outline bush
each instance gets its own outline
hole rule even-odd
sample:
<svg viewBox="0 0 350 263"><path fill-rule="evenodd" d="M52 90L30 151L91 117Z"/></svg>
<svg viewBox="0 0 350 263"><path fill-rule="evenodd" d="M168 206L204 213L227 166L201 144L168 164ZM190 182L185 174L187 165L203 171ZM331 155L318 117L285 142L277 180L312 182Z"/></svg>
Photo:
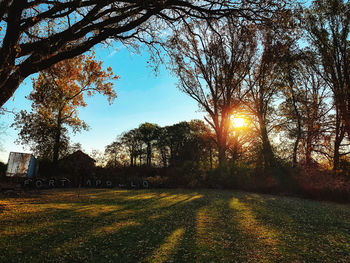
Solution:
<svg viewBox="0 0 350 263"><path fill-rule="evenodd" d="M250 186L253 180L253 170L251 167L240 164L234 165L230 164L226 164L213 169L213 170L207 172L206 182L206 186L211 188L228 189L246 189L250 188Z"/></svg>
<svg viewBox="0 0 350 263"><path fill-rule="evenodd" d="M300 187L301 187L302 193L305 197L320 200L325 200L341 202L350 202L350 178L345 176L342 174L336 174L331 171L325 170L307 169L303 169L297 176L296 174L296 179Z"/></svg>
<svg viewBox="0 0 350 263"><path fill-rule="evenodd" d="M5 177L6 173L7 165L5 163L1 162L0 163L0 177Z"/></svg>
<svg viewBox="0 0 350 263"><path fill-rule="evenodd" d="M350 159L348 158L342 158L340 161L339 165L340 171L341 169L340 174L346 177L350 178Z"/></svg>

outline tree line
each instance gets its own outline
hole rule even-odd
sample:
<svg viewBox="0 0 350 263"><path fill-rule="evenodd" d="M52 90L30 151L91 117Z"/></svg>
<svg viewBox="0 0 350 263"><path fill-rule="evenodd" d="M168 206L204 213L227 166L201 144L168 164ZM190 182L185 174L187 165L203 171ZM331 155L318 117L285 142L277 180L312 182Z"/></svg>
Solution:
<svg viewBox="0 0 350 263"><path fill-rule="evenodd" d="M131 166L143 166L170 167L182 167L185 162L199 162L209 167L213 167L213 158L215 150L213 137L210 129L203 121L197 120L193 120L189 122L184 121L170 126L160 127L159 125L146 122L140 125L139 127L126 132L118 136L117 140L106 146L105 151L106 165L110 167Z"/></svg>

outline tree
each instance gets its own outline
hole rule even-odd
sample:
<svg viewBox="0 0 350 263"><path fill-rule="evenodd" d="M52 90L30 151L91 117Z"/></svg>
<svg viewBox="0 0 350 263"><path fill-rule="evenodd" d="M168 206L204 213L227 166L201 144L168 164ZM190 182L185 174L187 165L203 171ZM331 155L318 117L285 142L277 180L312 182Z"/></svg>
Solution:
<svg viewBox="0 0 350 263"><path fill-rule="evenodd" d="M256 61L252 67L249 76L246 81L248 90L247 98L244 100L246 106L256 119L257 127L261 141L261 148L264 166L266 168L274 166L275 162L275 159L271 144L269 137L269 132L272 120L271 119L274 109L272 104L279 90L281 80L280 77L282 73L281 61L292 41L284 33L283 37L279 34L268 29L260 31L261 43L260 41L261 48L258 52Z"/></svg>
<svg viewBox="0 0 350 263"><path fill-rule="evenodd" d="M142 156L143 152L142 145L141 136L138 129L133 129L129 131L122 134L120 140L123 145L127 148L127 152L129 153L130 162L130 166L136 166L137 161L137 157L139 157L139 164L141 165Z"/></svg>
<svg viewBox="0 0 350 263"><path fill-rule="evenodd" d="M72 59L63 61L41 72L36 79L33 79L33 85L34 89L28 97L32 102L32 109L30 113L22 111L16 117L13 126L19 130L19 141L23 144L28 145L41 156L52 157L53 163L57 163L61 151L65 149L68 145L68 127L77 132L83 129L87 129L86 123L78 117L78 107L86 107L85 96L91 96L97 93L107 96L110 103L116 96L111 80L118 79L118 77L113 75L112 69L102 70L102 62L96 61L93 54L88 56L82 55L78 56Z"/></svg>
<svg viewBox="0 0 350 263"><path fill-rule="evenodd" d="M160 163L163 167L167 167L169 163L170 155L170 151L168 145L169 141L167 129L168 126L164 127L161 127L159 131L159 135L158 140L156 144L159 154Z"/></svg>
<svg viewBox="0 0 350 263"><path fill-rule="evenodd" d="M304 26L309 35L310 44L309 48L314 50L322 64L322 70L318 73L325 79L332 89L337 110L344 124L344 128L350 138L350 55L349 41L350 33L350 2L342 0L319 0L313 2L311 8L306 10L305 15L305 21Z"/></svg>
<svg viewBox="0 0 350 263"><path fill-rule="evenodd" d="M210 127L201 120L192 120L189 122L190 130L190 142L188 145L191 151L190 160L197 162L208 163L211 170L213 167L214 160L214 155L217 151L215 145L215 135Z"/></svg>
<svg viewBox="0 0 350 263"><path fill-rule="evenodd" d="M0 178L3 177L5 177L6 173L7 165L4 163L0 161Z"/></svg>
<svg viewBox="0 0 350 263"><path fill-rule="evenodd" d="M327 145L329 144L332 127L332 122L329 114L332 109L332 105L329 105L329 90L323 78L318 74L316 69L318 65L313 54L304 52L299 54L295 53L293 54L289 53L286 57L285 62L285 68L283 73L284 77L285 85L282 90L284 100L279 107L283 121L281 127L287 131L287 135L294 140L293 155L293 166L296 166L299 161L302 161L305 165L310 166L315 160L312 154L323 155L329 155ZM301 152L305 159L298 158Z"/></svg>
<svg viewBox="0 0 350 263"><path fill-rule="evenodd" d="M103 0L2 0L0 6L0 108L11 97L21 82L28 76L34 73L39 72L63 60L72 58L89 50L95 45L109 39L120 41L127 44L134 40L148 44L156 43L154 39L157 30L164 28L161 23L177 23L190 17L210 19L217 18L229 13L239 17L244 17L254 20L262 20L273 17L281 8L283 1L259 0L243 0L239 1L209 0L198 1L188 0L156 0L152 1L136 0L113 0L109 1Z"/></svg>
<svg viewBox="0 0 350 263"><path fill-rule="evenodd" d="M115 168L121 165L125 158L126 154L126 145L124 145L120 140L116 140L118 141L115 141L105 147L105 151L104 155L106 160L106 164L107 166ZM132 162L133 161L131 157L130 160ZM134 165L131 163L131 167L132 166Z"/></svg>
<svg viewBox="0 0 350 263"><path fill-rule="evenodd" d="M165 167L172 166L181 167L187 161L199 163L200 162L212 163L213 155L215 151L211 131L209 127L202 121L198 120L193 120L189 122L182 122L169 126L160 128L157 124L143 123L137 128L128 131L119 136L117 140L106 146L105 154L107 155L109 165L118 164L123 160L125 155L128 155L130 162L130 166L135 166L137 162L137 158L139 158L139 164L142 165L142 157L146 154L146 160L145 164L149 166L156 165Z"/></svg>
<svg viewBox="0 0 350 263"><path fill-rule="evenodd" d="M315 161L312 157L313 153L322 154L329 154L322 149L325 141L329 136L330 118L329 113L333 105L329 105L325 102L330 99L328 88L323 79L309 66L305 65L304 67L302 83L300 90L299 103L302 116L303 132L302 140L304 148L305 158L304 162L306 166L310 166Z"/></svg>
<svg viewBox="0 0 350 263"><path fill-rule="evenodd" d="M302 136L302 114L299 109L298 103L298 99L299 93L298 87L302 85L302 81L303 61L307 60L305 54L298 48L294 48L294 46L289 46L281 62L281 66L283 69L281 73L282 82L282 86L280 90L282 95L285 101L279 105L279 110L283 116L282 119L283 121L276 127L283 128L287 132L287 136L294 139L292 157L292 163L293 167L296 167L298 162L298 152L299 146Z"/></svg>
<svg viewBox="0 0 350 263"><path fill-rule="evenodd" d="M77 142L79 143L75 143L71 145L69 145L67 153L69 155L74 153L75 152L80 150L80 151L84 152L84 151L82 147L81 143Z"/></svg>
<svg viewBox="0 0 350 263"><path fill-rule="evenodd" d="M154 143L158 140L160 132L160 127L156 124L154 124L146 122L146 123L141 124L138 128L139 137L142 142L146 145L146 165L148 166L152 166L152 148Z"/></svg>
<svg viewBox="0 0 350 263"><path fill-rule="evenodd" d="M163 144L164 143L169 150L169 166L175 167L176 166L180 166L183 164L186 154L186 150L185 148L188 143L190 139L190 126L188 122L183 121L178 123L165 127L166 133Z"/></svg>
<svg viewBox="0 0 350 263"><path fill-rule="evenodd" d="M179 86L180 90L187 94L197 102L202 110L206 112L209 116L206 120L215 131L220 165L226 161L227 142L228 134L230 130L230 118L234 110L240 104L241 96L241 88L243 81L249 72L252 63L254 59L255 50L257 46L255 39L256 29L249 25L243 25L240 27L236 27L238 21L232 17L227 17L221 21L214 23L210 26L207 24L197 21L187 24L179 30L169 39L168 50L172 63L173 70L179 79Z"/></svg>
<svg viewBox="0 0 350 263"><path fill-rule="evenodd" d="M349 153L350 152L342 153L340 151L342 147L342 143L345 137L345 126L343 121L342 120L339 107L335 104L335 128L334 132L335 136L334 135L333 154L333 171L337 171L337 170L339 166L340 158L345 155Z"/></svg>

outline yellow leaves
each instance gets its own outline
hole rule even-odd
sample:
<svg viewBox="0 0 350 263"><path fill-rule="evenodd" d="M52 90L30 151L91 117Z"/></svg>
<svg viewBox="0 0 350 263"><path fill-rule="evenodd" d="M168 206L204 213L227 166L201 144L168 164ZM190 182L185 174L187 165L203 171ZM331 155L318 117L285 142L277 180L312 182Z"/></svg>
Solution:
<svg viewBox="0 0 350 263"><path fill-rule="evenodd" d="M110 67L106 70L102 70L102 62L95 60L94 52L89 55L81 55L58 63L41 73L33 83L35 92L31 96L37 105L42 104L43 107L48 107L52 109L51 111L57 111L60 107L63 116L65 116L65 124L83 125L77 115L77 107L86 107L85 95L92 96L97 92L107 96L109 103L116 97L116 93L113 89L113 83L109 81L119 78L113 75L112 69Z"/></svg>

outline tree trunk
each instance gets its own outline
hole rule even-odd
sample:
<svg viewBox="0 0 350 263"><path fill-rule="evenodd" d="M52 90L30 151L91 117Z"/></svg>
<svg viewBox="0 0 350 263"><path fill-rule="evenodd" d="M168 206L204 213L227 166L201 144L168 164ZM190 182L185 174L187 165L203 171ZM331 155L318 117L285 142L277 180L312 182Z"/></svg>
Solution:
<svg viewBox="0 0 350 263"><path fill-rule="evenodd" d="M297 159L297 155L299 143L302 136L301 121L301 117L299 111L297 107L295 94L292 86L291 85L291 90L293 105L294 109L297 119L297 137L294 144L293 151L293 162L292 160L293 167L296 167L298 163Z"/></svg>
<svg viewBox="0 0 350 263"><path fill-rule="evenodd" d="M299 144L301 137L300 132L299 134L298 132L297 137L294 144L293 151L293 162L292 160L293 167L296 167L298 163L297 158L297 153Z"/></svg>
<svg viewBox="0 0 350 263"><path fill-rule="evenodd" d="M275 160L274 155L271 144L268 137L267 127L266 126L265 121L262 116L259 116L260 133L262 141L262 147L264 163L264 168L266 168L273 167L275 164Z"/></svg>
<svg viewBox="0 0 350 263"><path fill-rule="evenodd" d="M339 138L336 138L334 144L333 162L333 171L336 172L339 166L340 154L339 155L340 142Z"/></svg>
<svg viewBox="0 0 350 263"><path fill-rule="evenodd" d="M334 94L335 98L336 109L337 113L337 117L339 117L342 119L344 128L347 134L350 141L350 95L342 90L345 89L344 84L339 84L341 85L336 85L333 87L335 90ZM346 82L349 86L349 83L350 80ZM336 84L335 80L332 81Z"/></svg>
<svg viewBox="0 0 350 263"><path fill-rule="evenodd" d="M151 152L152 154L151 144L149 141L147 144L147 158L146 162L147 166L151 166Z"/></svg>
<svg viewBox="0 0 350 263"><path fill-rule="evenodd" d="M307 132L306 145L305 162L306 166L310 166L311 164L311 160L312 144L312 136L310 131Z"/></svg>
<svg viewBox="0 0 350 263"><path fill-rule="evenodd" d="M211 171L213 168L213 157L212 148L210 145L209 153L210 167Z"/></svg>
<svg viewBox="0 0 350 263"><path fill-rule="evenodd" d="M218 149L218 154L219 166L221 166L225 164L226 162L226 139L219 133L217 137L218 141L217 143Z"/></svg>
<svg viewBox="0 0 350 263"><path fill-rule="evenodd" d="M163 164L163 167L167 167L167 158L166 149L165 147L161 147L161 156Z"/></svg>
<svg viewBox="0 0 350 263"><path fill-rule="evenodd" d="M239 156L239 148L238 135L236 135L232 138L233 142L231 150L230 148L231 158L232 164L234 165L237 160Z"/></svg>
<svg viewBox="0 0 350 263"><path fill-rule="evenodd" d="M130 166L133 167L134 165L134 155L132 152L130 155Z"/></svg>
<svg viewBox="0 0 350 263"><path fill-rule="evenodd" d="M342 123L341 118L339 113L339 109L336 105L336 127L334 144L333 161L333 170L334 172L337 171L339 164L340 158L340 154L339 152L342 141L344 139L345 133L344 125Z"/></svg>
<svg viewBox="0 0 350 263"><path fill-rule="evenodd" d="M174 165L174 151L173 147L174 148L172 143L170 143L170 148L169 146L170 150L169 165L169 166L173 167Z"/></svg>
<svg viewBox="0 0 350 263"><path fill-rule="evenodd" d="M25 71L31 68L29 67L23 67L23 65L21 69L15 67L16 53L16 46L20 41L21 32L20 28L21 24L21 17L23 9L23 6L27 4L27 1L21 0L12 1L9 5L10 1L5 1L1 1L1 4L4 2L5 6L9 6L6 23L7 21L7 27L8 27L4 33L1 34L5 34L3 40L1 44L0 53L0 108L11 98L21 82L23 81L25 77L30 75ZM4 5L1 5L3 9ZM3 16L0 17L3 19ZM27 74L23 75L26 72Z"/></svg>
<svg viewBox="0 0 350 263"><path fill-rule="evenodd" d="M62 121L61 110L59 110L57 118L57 123L55 137L53 148L53 166L56 167L57 167L57 162L58 164L60 146L61 133Z"/></svg>

